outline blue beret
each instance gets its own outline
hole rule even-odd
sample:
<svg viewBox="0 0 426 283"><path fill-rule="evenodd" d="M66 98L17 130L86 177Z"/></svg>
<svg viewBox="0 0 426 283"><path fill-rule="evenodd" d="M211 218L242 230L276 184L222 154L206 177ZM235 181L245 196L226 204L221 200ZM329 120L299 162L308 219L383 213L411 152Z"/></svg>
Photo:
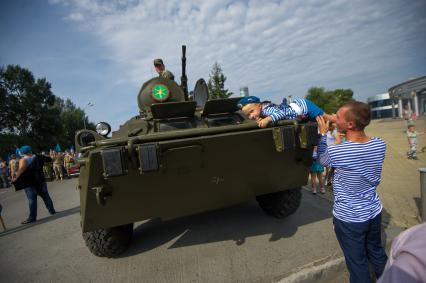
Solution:
<svg viewBox="0 0 426 283"><path fill-rule="evenodd" d="M254 96L247 96L249 97L245 97L239 100L238 105L238 106L240 109L242 108L246 105L252 103L260 103L260 99L258 97Z"/></svg>
<svg viewBox="0 0 426 283"><path fill-rule="evenodd" d="M27 154L28 152L32 152L32 150L31 146L25 145L23 146L19 149L19 150L21 154Z"/></svg>

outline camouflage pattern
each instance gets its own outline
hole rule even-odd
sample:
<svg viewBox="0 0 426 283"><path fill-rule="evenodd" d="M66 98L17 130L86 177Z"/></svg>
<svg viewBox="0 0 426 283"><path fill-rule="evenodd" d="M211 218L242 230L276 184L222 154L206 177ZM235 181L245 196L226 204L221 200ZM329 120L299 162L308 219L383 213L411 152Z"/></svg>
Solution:
<svg viewBox="0 0 426 283"><path fill-rule="evenodd" d="M53 172L53 166L52 162L45 162L43 165L43 171L45 178L51 181L54 179Z"/></svg>
<svg viewBox="0 0 426 283"><path fill-rule="evenodd" d="M173 73L168 70L165 70L159 73L159 77L166 78L172 80L174 80L174 76Z"/></svg>
<svg viewBox="0 0 426 283"><path fill-rule="evenodd" d="M160 58L156 58L158 59L154 59L154 62L153 60L154 65L164 65L163 60Z"/></svg>

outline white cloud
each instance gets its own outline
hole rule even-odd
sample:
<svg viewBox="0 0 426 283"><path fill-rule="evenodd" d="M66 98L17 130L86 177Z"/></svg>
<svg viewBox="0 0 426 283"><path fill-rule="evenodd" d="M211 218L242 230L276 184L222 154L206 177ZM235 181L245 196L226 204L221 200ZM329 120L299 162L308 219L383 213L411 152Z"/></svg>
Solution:
<svg viewBox="0 0 426 283"><path fill-rule="evenodd" d="M180 78L180 45L187 44L188 75L192 84L200 77L208 78L211 66L218 60L228 78L227 87L236 94L239 87L248 85L251 93L267 97L269 92L277 95L271 99L279 102L282 96L289 94L303 96L309 87L315 85L331 88L337 85L361 90L360 77L367 79L375 74L386 72L386 68L402 68L406 52L417 52L419 43L425 43L425 39L416 38L415 34L426 28L426 19L421 16L425 8L424 1L411 2L412 8L401 1L327 1L263 1L259 0L239 1L220 0L166 1L147 0L141 1L49 0L53 3L62 3L70 7L68 18L80 24L83 30L94 36L108 51L101 55L113 62L120 73L120 81L139 86L152 76L152 58L163 57L167 66ZM367 93L365 88L360 98L376 93ZM384 85L380 92L385 92L388 85Z"/></svg>
<svg viewBox="0 0 426 283"><path fill-rule="evenodd" d="M72 13L65 18L67 20L78 22L82 22L84 19L84 18L83 14L76 12L78 13Z"/></svg>

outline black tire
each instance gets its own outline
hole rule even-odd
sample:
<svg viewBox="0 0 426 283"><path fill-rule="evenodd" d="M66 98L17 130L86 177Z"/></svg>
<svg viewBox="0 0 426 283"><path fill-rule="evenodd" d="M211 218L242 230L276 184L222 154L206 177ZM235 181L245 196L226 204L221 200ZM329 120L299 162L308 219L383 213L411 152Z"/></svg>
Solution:
<svg viewBox="0 0 426 283"><path fill-rule="evenodd" d="M297 210L300 205L301 201L301 188L297 188L288 190L272 193L259 196L256 197L260 207L269 215L273 216L277 218L284 218L292 214Z"/></svg>
<svg viewBox="0 0 426 283"><path fill-rule="evenodd" d="M100 257L113 257L117 256L125 251L128 247L131 241L132 236L133 232L133 223L105 229L100 229L93 231L83 233L83 237L85 241L86 245L93 254Z"/></svg>

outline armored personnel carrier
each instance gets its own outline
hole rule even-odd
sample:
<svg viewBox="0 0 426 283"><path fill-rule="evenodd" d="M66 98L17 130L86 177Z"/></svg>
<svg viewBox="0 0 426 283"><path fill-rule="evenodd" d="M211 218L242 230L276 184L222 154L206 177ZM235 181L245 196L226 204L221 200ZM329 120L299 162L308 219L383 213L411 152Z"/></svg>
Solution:
<svg viewBox="0 0 426 283"><path fill-rule="evenodd" d="M238 98L210 100L204 79L197 80L192 99L188 98L185 71L185 47L183 46L181 86L171 80L159 77L153 78L143 84L137 98L140 114L126 122L108 138L111 127L106 123L98 123L97 132L83 129L75 134L76 150L81 151L79 184L81 207L81 226L86 244L92 253L98 256L114 257L126 250L131 240L134 222L153 218L170 219L226 207L256 198L261 208L268 214L280 218L290 215L299 207L301 199L301 186L306 184L308 175L307 167L311 161L312 147L317 141L317 123L303 123L296 121L281 121L272 127L260 129L255 122L247 119L237 107Z"/></svg>

